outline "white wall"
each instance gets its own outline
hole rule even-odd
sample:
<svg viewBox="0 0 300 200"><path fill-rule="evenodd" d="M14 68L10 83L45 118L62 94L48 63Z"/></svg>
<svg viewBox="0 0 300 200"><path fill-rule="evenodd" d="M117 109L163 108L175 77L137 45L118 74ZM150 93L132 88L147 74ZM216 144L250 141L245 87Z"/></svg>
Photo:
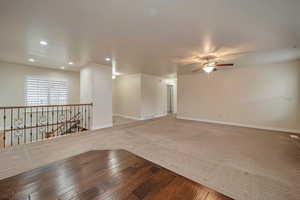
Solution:
<svg viewBox="0 0 300 200"><path fill-rule="evenodd" d="M93 101L93 70L90 68L82 68L80 72L80 103L92 103Z"/></svg>
<svg viewBox="0 0 300 200"><path fill-rule="evenodd" d="M93 103L93 110L92 129L96 129L110 127L112 126L112 69L111 67L93 64L91 64L81 69L80 75L80 80L81 86L80 85L81 100L80 98L81 103Z"/></svg>
<svg viewBox="0 0 300 200"><path fill-rule="evenodd" d="M113 105L114 115L120 115L129 117L135 119L140 119L141 117L141 75L139 74L134 74L132 75L126 75L118 76L113 82Z"/></svg>
<svg viewBox="0 0 300 200"><path fill-rule="evenodd" d="M263 128L272 129L288 130L293 132L300 131L300 62L291 62L278 64L240 67L232 70L215 72L209 76L203 73L188 75L178 75L178 117L190 119L215 121L238 124Z"/></svg>
<svg viewBox="0 0 300 200"><path fill-rule="evenodd" d="M55 80L64 80L68 82L69 88L69 103L79 103L80 97L80 78L79 72L74 72L58 70L36 67L29 66L18 64L12 64L4 62L0 62L0 106L9 106L24 105L24 85L25 77L28 76L41 77L50 80L54 79Z"/></svg>
<svg viewBox="0 0 300 200"><path fill-rule="evenodd" d="M144 119L152 118L165 115L167 114L167 86L163 78L155 76L143 74L141 76L142 80L141 85L141 96L142 100L141 117Z"/></svg>

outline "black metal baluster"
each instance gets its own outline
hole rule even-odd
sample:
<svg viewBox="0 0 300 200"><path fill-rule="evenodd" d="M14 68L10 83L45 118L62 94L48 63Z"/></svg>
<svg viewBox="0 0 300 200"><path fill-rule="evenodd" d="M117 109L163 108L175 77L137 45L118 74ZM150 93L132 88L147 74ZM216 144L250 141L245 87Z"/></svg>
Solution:
<svg viewBox="0 0 300 200"><path fill-rule="evenodd" d="M87 129L87 118L86 114L87 116L86 104L84 107L85 111L85 115L84 119L85 123L85 129Z"/></svg>
<svg viewBox="0 0 300 200"><path fill-rule="evenodd" d="M47 122L46 133L46 137L48 137L49 129L49 108L48 106L46 110L47 112Z"/></svg>
<svg viewBox="0 0 300 200"><path fill-rule="evenodd" d="M81 133L83 131L84 123L84 110L82 105L80 106L81 108Z"/></svg>
<svg viewBox="0 0 300 200"><path fill-rule="evenodd" d="M11 133L10 131L11 137L11 146L13 146L13 109L11 109Z"/></svg>
<svg viewBox="0 0 300 200"><path fill-rule="evenodd" d="M78 115L77 120L78 118L77 123L77 132L79 132L80 122L80 115L81 117L80 108L81 107L77 106L77 117Z"/></svg>
<svg viewBox="0 0 300 200"><path fill-rule="evenodd" d="M54 132L54 107L52 107L52 122L51 120L52 126L52 133L53 137L55 137Z"/></svg>
<svg viewBox="0 0 300 200"><path fill-rule="evenodd" d="M59 107L57 105L57 114L56 112L57 116L57 120L56 118L57 123L56 127L57 135L57 137L59 133L58 132L58 119Z"/></svg>
<svg viewBox="0 0 300 200"><path fill-rule="evenodd" d="M19 131L19 127L17 127L18 135L17 133L18 141L18 146L20 144ZM20 109L18 107L17 112L18 110L17 114L18 112L17 116L18 114L18 121L19 119L20 113Z"/></svg>
<svg viewBox="0 0 300 200"><path fill-rule="evenodd" d="M81 131L80 130L81 117L81 113L80 108L81 107L77 106L78 114L78 125L77 132Z"/></svg>
<svg viewBox="0 0 300 200"><path fill-rule="evenodd" d="M38 118L39 112L38 114L39 110L38 112L38 107L36 107L36 141L38 141L39 135L38 122Z"/></svg>
<svg viewBox="0 0 300 200"><path fill-rule="evenodd" d="M4 107L3 114L3 128L4 132L3 130L4 134L3 132L4 136L3 134L4 148L5 148L6 143L5 139L6 141L6 110Z"/></svg>
<svg viewBox="0 0 300 200"><path fill-rule="evenodd" d="M81 132L83 130L84 124L84 110L82 105L81 107Z"/></svg>
<svg viewBox="0 0 300 200"><path fill-rule="evenodd" d="M78 133L80 131L81 119L81 113L82 115L80 108L80 106L78 106Z"/></svg>
<svg viewBox="0 0 300 200"><path fill-rule="evenodd" d="M66 107L65 112L65 134L67 135L68 124L68 120L66 119L68 119L67 114L68 116L68 107Z"/></svg>
<svg viewBox="0 0 300 200"><path fill-rule="evenodd" d="M24 133L23 131L24 139L24 144L26 144L26 122L27 124L26 117L26 108L24 108Z"/></svg>
<svg viewBox="0 0 300 200"><path fill-rule="evenodd" d="M71 106L70 108L72 112L70 122L71 120L71 124L70 127L71 133L73 133L73 129L74 125L73 123L75 114L74 110L74 106Z"/></svg>
<svg viewBox="0 0 300 200"><path fill-rule="evenodd" d="M30 124L31 128L30 133L30 142L32 142L33 132L33 127L32 129L33 124L32 119L33 115L32 117L32 112L33 110L31 106L30 111Z"/></svg>
<svg viewBox="0 0 300 200"><path fill-rule="evenodd" d="M75 129L74 129L76 133L76 124L77 124L76 121L77 120L76 117L76 108L77 107L73 106L73 121L75 121L75 128L74 126Z"/></svg>
<svg viewBox="0 0 300 200"><path fill-rule="evenodd" d="M42 119L43 119L44 115L44 108L42 106ZM42 131L42 141L44 138L44 131ZM42 124L41 122L41 127L43 127L43 122ZM41 129L43 130L44 128ZM42 120L42 121L43 121L43 120Z"/></svg>
<svg viewBox="0 0 300 200"><path fill-rule="evenodd" d="M77 128L76 124L77 126L77 119L76 106L74 106L73 109L73 120L75 123L74 124L75 126L74 127L75 129L73 129L75 133L76 131L76 126Z"/></svg>
<svg viewBox="0 0 300 200"><path fill-rule="evenodd" d="M59 125L60 129L60 130L62 130L63 124L64 126L63 122L63 118L61 117L63 117L63 113L64 109L62 105L61 109L62 107L60 117L59 123L60 121L60 127ZM61 136L62 134L63 136L63 132L61 131Z"/></svg>
<svg viewBox="0 0 300 200"><path fill-rule="evenodd" d="M89 130L91 130L91 111L90 111L91 109L91 105L88 106L88 110L89 114L88 112L89 117L88 115L89 126Z"/></svg>
<svg viewBox="0 0 300 200"><path fill-rule="evenodd" d="M72 106L70 106L69 109L70 109L69 118L70 123L69 124L69 129L71 134L72 132Z"/></svg>

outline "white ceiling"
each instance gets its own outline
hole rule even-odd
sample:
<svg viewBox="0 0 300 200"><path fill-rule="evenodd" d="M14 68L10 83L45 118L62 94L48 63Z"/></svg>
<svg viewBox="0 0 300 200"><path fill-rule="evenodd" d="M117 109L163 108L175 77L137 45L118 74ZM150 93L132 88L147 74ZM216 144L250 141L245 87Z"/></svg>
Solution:
<svg viewBox="0 0 300 200"><path fill-rule="evenodd" d="M36 66L55 67L67 66L68 61L74 61L75 65L67 69L76 69L90 62L107 64L104 57L115 57L117 64L117 71L123 73L134 73L141 72L162 75L168 75L176 72L176 67L192 60L194 55L202 55L213 54L218 56L224 61L231 61L239 64L246 63L268 63L300 59L300 0L294 0L21 0L0 0L0 60L28 64L28 58L37 59ZM45 47L39 44L40 39L48 41L49 45ZM248 53L231 56L227 54L246 52Z"/></svg>

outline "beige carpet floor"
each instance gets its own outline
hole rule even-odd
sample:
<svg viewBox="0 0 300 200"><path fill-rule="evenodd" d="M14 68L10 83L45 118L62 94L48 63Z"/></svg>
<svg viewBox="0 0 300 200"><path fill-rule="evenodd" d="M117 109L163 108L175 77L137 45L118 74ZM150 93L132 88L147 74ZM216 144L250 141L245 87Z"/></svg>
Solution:
<svg viewBox="0 0 300 200"><path fill-rule="evenodd" d="M200 183L236 199L247 200L300 200L300 140L292 139L285 133L275 132L221 125L180 120L168 117L158 119L136 122L90 133L63 137L43 142L39 142L6 150L0 153L0 179L68 157L93 149L125 149Z"/></svg>

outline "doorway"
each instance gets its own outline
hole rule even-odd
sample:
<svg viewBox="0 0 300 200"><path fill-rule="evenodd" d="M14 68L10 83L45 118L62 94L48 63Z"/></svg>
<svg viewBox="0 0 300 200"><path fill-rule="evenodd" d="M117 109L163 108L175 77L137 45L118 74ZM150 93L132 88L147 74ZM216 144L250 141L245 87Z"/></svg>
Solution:
<svg viewBox="0 0 300 200"><path fill-rule="evenodd" d="M167 85L167 110L168 114L173 114L174 112L174 86L172 85Z"/></svg>

